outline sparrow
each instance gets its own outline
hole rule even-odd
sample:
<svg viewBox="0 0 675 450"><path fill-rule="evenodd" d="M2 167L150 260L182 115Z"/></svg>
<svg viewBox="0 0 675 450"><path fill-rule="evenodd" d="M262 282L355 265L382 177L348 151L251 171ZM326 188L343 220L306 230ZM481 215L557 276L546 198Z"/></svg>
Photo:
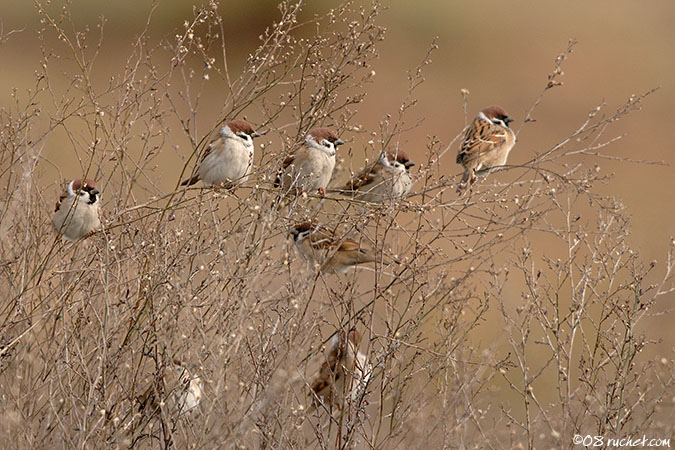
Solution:
<svg viewBox="0 0 675 450"><path fill-rule="evenodd" d="M94 181L87 179L76 179L67 183L65 191L60 197L56 204L55 210L52 219L52 223L57 233L67 240L71 241L75 241L87 236L97 230L101 228L100 215L100 191L98 190Z"/></svg>
<svg viewBox="0 0 675 450"><path fill-rule="evenodd" d="M476 181L476 175L487 175L494 168L504 165L510 152L516 141L515 135L508 125L514 120L499 106L491 106L481 110L467 130L457 156L456 162L464 167L464 174L458 192L466 185L467 181L471 184Z"/></svg>
<svg viewBox="0 0 675 450"><path fill-rule="evenodd" d="M345 398L349 397L354 402L365 390L373 369L367 362L366 356L358 350L362 335L353 327L347 333L343 330L333 336L325 354L325 358L318 372L310 381L310 386L317 399L325 404L334 406L341 410Z"/></svg>
<svg viewBox="0 0 675 450"><path fill-rule="evenodd" d="M285 193L295 188L298 194L318 190L320 195L325 195L325 190L331 178L336 160L335 156L337 147L345 143L328 128L315 128L310 131L305 140L305 146L299 148L290 154L283 162L282 167L274 183L274 187L281 187Z"/></svg>
<svg viewBox="0 0 675 450"><path fill-rule="evenodd" d="M293 240L300 255L311 264L320 266L320 271L328 273L340 273L344 274L362 264L376 261L376 257L371 250L363 248L356 241L347 238L339 239L333 234L326 230L310 223L302 223L291 229L289 233Z"/></svg>
<svg viewBox="0 0 675 450"><path fill-rule="evenodd" d="M207 185L231 188L242 184L246 182L251 171L253 163L254 149L253 138L260 136L249 123L243 120L232 120L225 123L219 130L219 137L213 141L207 146L198 168L197 174L181 183L181 186L190 186L201 180Z"/></svg>
<svg viewBox="0 0 675 450"><path fill-rule="evenodd" d="M180 360L173 359L171 364L164 368L162 372L160 385L150 385L143 394L137 398L139 405L139 410L152 414L159 409L160 406L165 406L170 413L180 415L186 414L194 410L200 403L204 392L203 383L200 377L192 374ZM162 399L161 403L157 401L157 394Z"/></svg>
<svg viewBox="0 0 675 450"><path fill-rule="evenodd" d="M413 184L409 169L416 164L409 159L406 153L401 150L387 150L382 152L376 162L363 170L355 177L350 180L341 190L352 194L356 200L379 203L398 200L404 197L410 190Z"/></svg>

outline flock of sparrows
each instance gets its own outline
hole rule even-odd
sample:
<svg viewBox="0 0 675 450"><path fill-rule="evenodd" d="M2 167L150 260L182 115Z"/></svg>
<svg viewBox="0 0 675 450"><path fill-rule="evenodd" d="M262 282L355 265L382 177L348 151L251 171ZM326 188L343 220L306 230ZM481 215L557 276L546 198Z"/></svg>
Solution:
<svg viewBox="0 0 675 450"><path fill-rule="evenodd" d="M193 185L201 180L206 185L233 189L247 182L253 168L254 148L253 139L260 136L249 123L243 120L232 120L226 122L219 131L219 136L208 145L193 176L183 182L183 186ZM473 184L478 176L485 175L505 164L516 139L509 125L513 120L500 106L491 106L480 111L466 131L455 161L465 168L458 192ZM324 196L335 167L337 147L345 143L329 128L315 128L307 134L304 146L287 155L273 184L286 195L318 192ZM355 396L369 375L369 369L364 355L357 350L361 339L357 329L337 333L331 342L319 373L309 383L317 399L339 407L338 394L348 392ZM345 273L359 265L375 261L375 253L351 239L341 238L322 226L312 223L300 223L288 231L300 255L324 273ZM400 200L408 194L413 184L410 168L415 165L403 150L387 150L381 153L376 162L366 167L342 187L341 192L363 202L384 203ZM52 222L58 234L67 240L75 241L86 237L100 229L100 193L94 181L87 179L78 179L68 182L65 191L57 203ZM199 404L202 394L202 382L198 377L191 375L183 365L174 361L173 371L177 373L178 387L167 397L179 413L191 410Z"/></svg>

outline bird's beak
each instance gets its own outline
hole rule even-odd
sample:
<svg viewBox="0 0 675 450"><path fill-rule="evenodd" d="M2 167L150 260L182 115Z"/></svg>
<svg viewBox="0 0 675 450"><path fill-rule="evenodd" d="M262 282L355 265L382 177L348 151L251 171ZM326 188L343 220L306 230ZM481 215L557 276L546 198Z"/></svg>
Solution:
<svg viewBox="0 0 675 450"><path fill-rule="evenodd" d="M254 131L251 135L252 138L257 138L262 136L261 134L256 131Z"/></svg>
<svg viewBox="0 0 675 450"><path fill-rule="evenodd" d="M515 120L509 116L507 116L504 120L504 121L507 125Z"/></svg>
<svg viewBox="0 0 675 450"><path fill-rule="evenodd" d="M89 192L94 195L97 195L101 192L98 189L95 188Z"/></svg>
<svg viewBox="0 0 675 450"><path fill-rule="evenodd" d="M346 142L342 141L344 140L338 139L334 142L334 144L336 147L340 145L342 145Z"/></svg>
<svg viewBox="0 0 675 450"><path fill-rule="evenodd" d="M416 165L415 164L413 161L408 161L403 165L407 168L409 168Z"/></svg>

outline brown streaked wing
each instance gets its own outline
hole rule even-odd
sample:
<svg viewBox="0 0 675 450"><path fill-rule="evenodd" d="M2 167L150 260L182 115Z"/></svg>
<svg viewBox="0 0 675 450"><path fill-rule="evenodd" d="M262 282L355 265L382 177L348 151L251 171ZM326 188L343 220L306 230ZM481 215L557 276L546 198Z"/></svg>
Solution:
<svg viewBox="0 0 675 450"><path fill-rule="evenodd" d="M312 248L316 250L329 250L334 247L335 237L323 231L315 230L309 237L311 244Z"/></svg>
<svg viewBox="0 0 675 450"><path fill-rule="evenodd" d="M292 150L282 162L282 166L279 171L274 182L274 187L279 187L281 184L281 180L285 170L289 168L290 165L294 162L297 150Z"/></svg>
<svg viewBox="0 0 675 450"><path fill-rule="evenodd" d="M340 379L340 371L336 370L339 362L336 353L332 352L327 356L327 360L322 365L320 369L319 374L312 385L312 390L318 394L323 390L330 385L331 381Z"/></svg>
<svg viewBox="0 0 675 450"><path fill-rule="evenodd" d="M319 376L314 382L311 387L313 391L317 394L318 394L322 391L327 387L329 386L329 379L322 376ZM323 373L323 369L322 367L322 371Z"/></svg>
<svg viewBox="0 0 675 450"><path fill-rule="evenodd" d="M343 190L357 190L360 188L373 182L376 178L377 173L382 170L382 164L376 163L361 171L358 175L350 180L343 188Z"/></svg>
<svg viewBox="0 0 675 450"><path fill-rule="evenodd" d="M339 369L339 365L342 354L341 348L343 344L340 339L337 344L331 348L326 357L326 359L321 366L318 375L312 385L312 390L318 394L324 389L330 385L331 381L337 380L340 378L341 372Z"/></svg>
<svg viewBox="0 0 675 450"><path fill-rule="evenodd" d="M201 158L202 163L208 155L213 151L219 149L223 149L224 145L223 139L219 138L217 138L208 145L205 150Z"/></svg>
<svg viewBox="0 0 675 450"><path fill-rule="evenodd" d="M288 156L283 160L282 165L282 169L286 169L294 162L295 156L295 151L293 151L288 154Z"/></svg>
<svg viewBox="0 0 675 450"><path fill-rule="evenodd" d="M364 263L376 261L375 260L374 256L371 255L369 251L361 247L356 241L349 239L345 239L341 244L339 248L340 253L333 257L342 255L342 257L350 259L350 264L358 263Z"/></svg>
<svg viewBox="0 0 675 450"><path fill-rule="evenodd" d="M339 248L339 250L344 251L358 251L360 247L358 243L356 241L349 239L345 239L341 244Z"/></svg>
<svg viewBox="0 0 675 450"><path fill-rule="evenodd" d="M467 131L460 150L457 156L457 163L466 163L474 160L492 151L505 143L507 136L505 132L498 126L477 117Z"/></svg>
<svg viewBox="0 0 675 450"><path fill-rule="evenodd" d="M59 199L56 203L54 212L58 212L63 201L67 198L67 194L65 193L64 193L60 195Z"/></svg>

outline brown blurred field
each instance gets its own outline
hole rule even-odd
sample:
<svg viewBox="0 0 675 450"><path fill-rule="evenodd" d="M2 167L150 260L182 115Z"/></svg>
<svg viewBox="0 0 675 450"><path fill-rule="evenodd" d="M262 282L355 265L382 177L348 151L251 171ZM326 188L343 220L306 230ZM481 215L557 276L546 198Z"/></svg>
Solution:
<svg viewBox="0 0 675 450"><path fill-rule="evenodd" d="M594 160L603 174L614 174L602 190L621 199L632 219L631 245L639 250L643 261L657 260L661 268L671 239L675 234L675 150L672 106L675 102L675 2L668 0L649 2L508 2L488 0L482 2L421 0L416 2L393 0L379 22L389 29L374 67L376 75L351 124L375 131L386 114L394 114L405 96L407 85L406 73L420 62L435 37L439 48L432 56L433 63L425 69L425 81L415 93L418 103L406 122L422 121L421 125L403 135L401 143L415 161L425 161L425 145L433 135L445 146L484 105L501 104L516 120L515 129L522 127L509 164L524 163L570 134L598 104L605 103L610 112L631 97L659 87L645 102L643 110L631 114L609 129L605 138L622 137L602 152L613 157L664 163L651 164L603 159ZM11 88L16 88L19 95L34 85L33 77L40 64L39 17L30 1L0 0L0 16L5 33L20 29L0 45L0 106L12 103ZM74 0L70 7L78 26L94 28L102 15L106 19L103 46L93 71L95 82L102 85L123 66L130 44L144 24L151 2L122 0L113 2ZM278 16L275 1L225 1L219 10L226 19L226 39L231 72L237 73L247 55L258 45L258 35ZM46 162L38 166L37 181L45 190L45 218L62 179L79 175L78 160L70 141L57 130L47 141L42 155ZM187 0L161 1L150 27L150 40L170 39L192 13L192 6ZM189 142L178 131L167 139L179 149L167 148L158 168L160 187L168 192L175 187L183 164L191 150ZM565 49L570 38L579 41L564 67L563 86L549 91L534 114L536 121L522 125L522 120L545 85L556 56ZM223 87L217 81L205 83L198 128L203 135L209 132L222 109ZM650 348L648 357L671 357L675 333L670 313L648 318L639 326L659 330L660 343ZM369 135L345 133L356 158L362 159ZM484 344L500 340L500 325L496 322L483 327L481 340ZM447 174L458 174L455 145L440 162ZM304 17L331 8L331 1L313 1L306 6ZM543 238L533 246L541 248L541 254L555 258L555 250ZM462 112L461 88L470 90L468 118ZM67 80L54 73L54 90L64 90ZM501 390L498 397L508 403L512 394ZM247 118L256 123L256 110L247 110ZM554 401L554 394L541 393L542 401ZM518 305L519 293L513 290L513 306ZM59 49L57 41L47 43Z"/></svg>

